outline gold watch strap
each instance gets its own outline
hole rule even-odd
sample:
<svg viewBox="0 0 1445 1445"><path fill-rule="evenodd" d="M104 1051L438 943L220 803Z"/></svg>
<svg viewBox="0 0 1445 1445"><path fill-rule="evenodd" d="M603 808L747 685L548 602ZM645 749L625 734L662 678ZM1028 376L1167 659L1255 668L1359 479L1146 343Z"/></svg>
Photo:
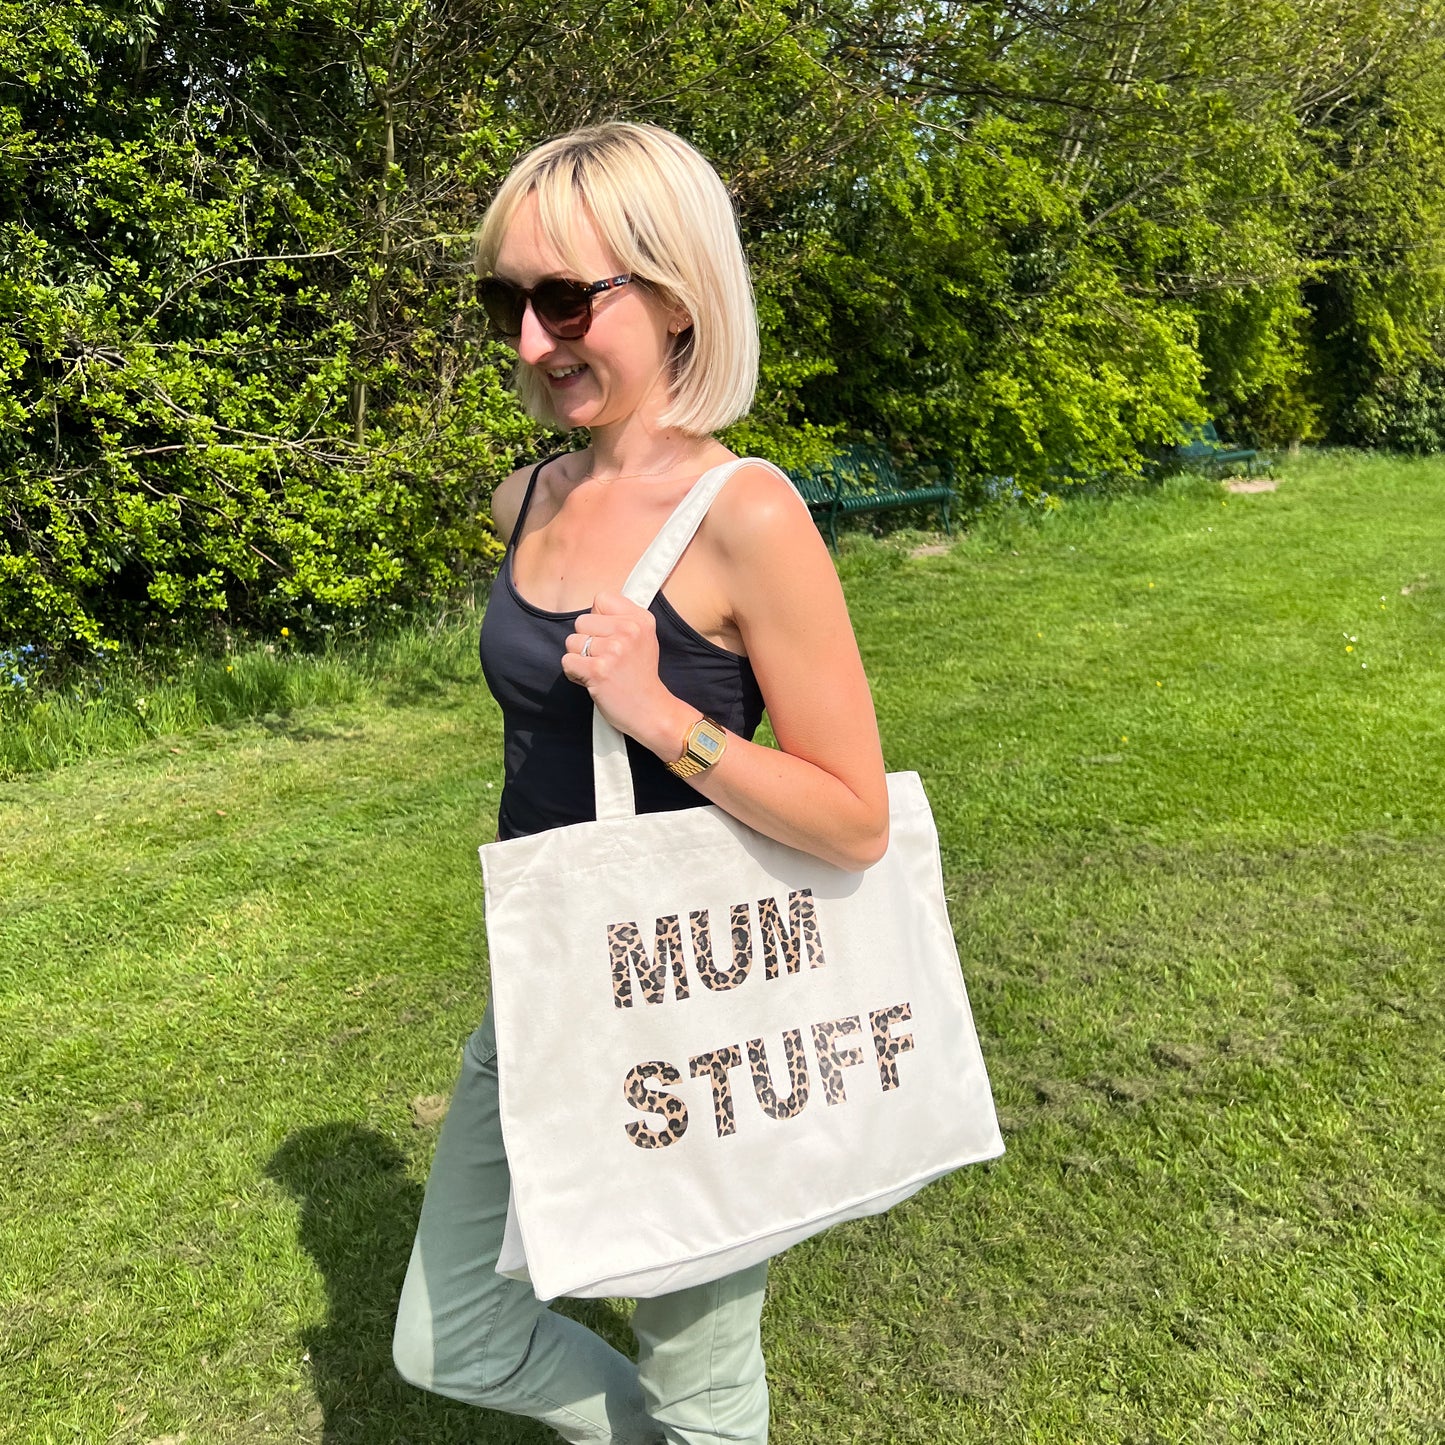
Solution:
<svg viewBox="0 0 1445 1445"><path fill-rule="evenodd" d="M683 758L665 765L676 776L683 779L688 779L706 771L712 764L706 764L698 760L688 753L684 753Z"/></svg>

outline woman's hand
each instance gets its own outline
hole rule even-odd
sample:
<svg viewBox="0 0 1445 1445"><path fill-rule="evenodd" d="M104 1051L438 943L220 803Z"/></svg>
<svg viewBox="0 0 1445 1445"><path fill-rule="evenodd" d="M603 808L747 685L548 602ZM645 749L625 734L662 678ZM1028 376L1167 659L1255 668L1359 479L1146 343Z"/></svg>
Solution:
<svg viewBox="0 0 1445 1445"><path fill-rule="evenodd" d="M668 760L680 756L686 731L699 713L675 697L660 680L655 617L619 593L603 591L595 596L592 610L578 618L575 632L568 637L562 663L564 675L587 689L595 705L611 725Z"/></svg>

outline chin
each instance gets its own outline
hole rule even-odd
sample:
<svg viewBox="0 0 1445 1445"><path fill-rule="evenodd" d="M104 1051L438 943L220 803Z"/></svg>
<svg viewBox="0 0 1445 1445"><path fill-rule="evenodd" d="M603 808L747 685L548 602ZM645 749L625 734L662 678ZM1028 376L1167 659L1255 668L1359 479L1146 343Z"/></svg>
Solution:
<svg viewBox="0 0 1445 1445"><path fill-rule="evenodd" d="M549 398L551 419L558 427L569 430L593 427L598 421L598 409L594 404L564 396Z"/></svg>

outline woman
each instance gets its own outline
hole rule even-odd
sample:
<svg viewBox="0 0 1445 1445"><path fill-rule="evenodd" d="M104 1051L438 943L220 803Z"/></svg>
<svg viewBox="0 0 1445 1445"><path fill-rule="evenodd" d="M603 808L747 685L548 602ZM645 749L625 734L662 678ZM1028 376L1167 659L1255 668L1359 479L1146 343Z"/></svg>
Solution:
<svg viewBox="0 0 1445 1445"><path fill-rule="evenodd" d="M711 434L747 412L756 383L757 323L731 201L710 165L680 138L656 127L611 123L560 137L525 156L497 192L478 233L477 262L489 316L517 351L516 386L532 414L564 431L587 430L590 445L515 472L496 488L493 517L508 546L482 629L483 671L504 712L506 774L498 831L507 838L593 818L591 715L594 705L628 740L638 812L716 804L760 832L850 870L869 867L887 848L888 799L873 707L833 564L800 498L775 467L751 460L733 473L650 610L631 604L618 590L639 556L701 474L735 458ZM495 1270L510 1186L498 1121L496 1051L489 1012L472 1038L436 1153L398 1318L394 1358L405 1379L449 1397L542 1420L571 1442L765 1441L768 1403L759 1336L766 1266L635 1306L638 1365ZM766 706L779 748L750 742Z"/></svg>

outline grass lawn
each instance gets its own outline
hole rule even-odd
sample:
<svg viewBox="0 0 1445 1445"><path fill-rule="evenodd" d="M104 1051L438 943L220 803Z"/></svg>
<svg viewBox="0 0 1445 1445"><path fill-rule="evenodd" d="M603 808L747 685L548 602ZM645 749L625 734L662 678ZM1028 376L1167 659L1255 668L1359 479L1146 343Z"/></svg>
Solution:
<svg viewBox="0 0 1445 1445"><path fill-rule="evenodd" d="M1187 478L1154 495L993 522L937 556L856 540L839 560L876 694L890 767L921 772L938 816L954 921L1010 1152L930 1188L887 1217L838 1228L775 1263L766 1318L775 1442L827 1445L957 1442L1445 1441L1445 464L1338 456L1297 462L1274 493L1239 497ZM498 721L464 640L438 639L434 665L333 690L333 701L169 737L0 786L0 1433L5 1442L325 1441L327 1445L541 1444L540 1429L421 1396L391 1373L390 1325L444 1096L486 988L475 843L490 835L501 770ZM625 1347L626 1313L605 1302L575 1309Z"/></svg>

